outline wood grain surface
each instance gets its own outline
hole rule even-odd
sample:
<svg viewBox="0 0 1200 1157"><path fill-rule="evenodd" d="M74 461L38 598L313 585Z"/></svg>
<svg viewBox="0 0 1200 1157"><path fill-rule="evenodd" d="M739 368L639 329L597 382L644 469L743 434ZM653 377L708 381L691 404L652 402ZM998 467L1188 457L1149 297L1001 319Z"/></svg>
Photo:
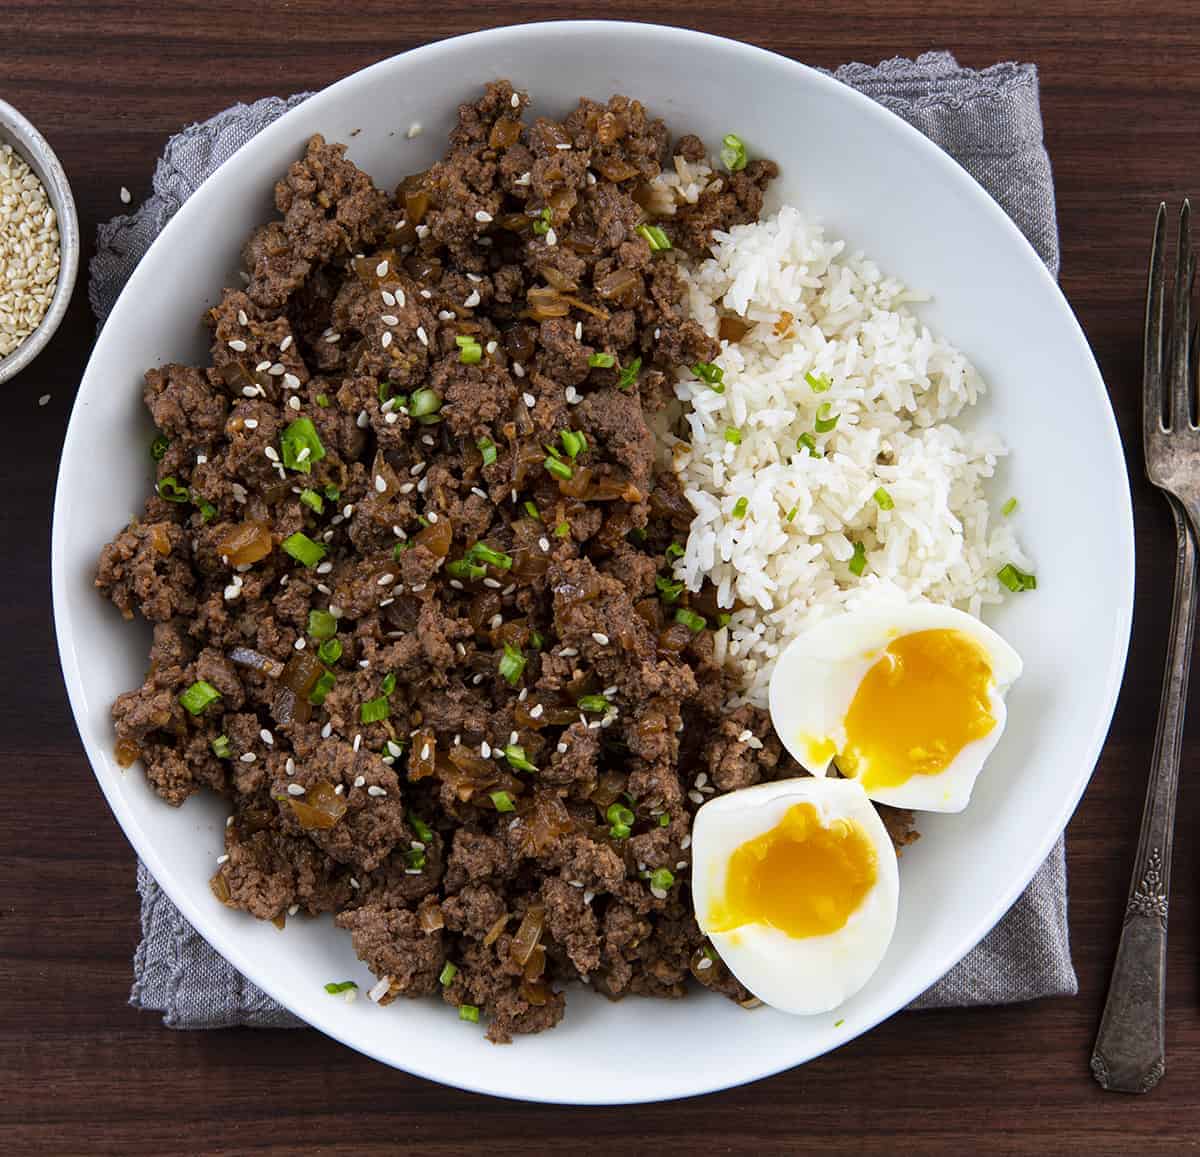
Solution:
<svg viewBox="0 0 1200 1157"><path fill-rule="evenodd" d="M1086 1066L1117 936L1149 759L1167 624L1172 538L1166 506L1142 479L1137 429L1140 326L1145 263L1155 204L1200 191L1200 29L1188 0L998 3L994 0L849 0L833 5L757 0L621 4L275 0L167 3L0 0L0 93L42 128L70 173L89 250L98 223L121 211L120 186L143 198L166 136L237 101L320 87L392 53L484 26L570 16L652 19L737 37L822 67L946 47L971 66L1018 58L1040 66L1047 144L1055 170L1062 244L1062 285L1097 353L1130 457L1138 547L1137 608L1128 673L1108 744L1069 831L1070 920L1081 995L1007 1008L902 1015L832 1055L777 1077L699 1100L629 1109L570 1110L504 1102L449 1090L380 1066L311 1031L173 1032L127 1006L131 956L138 934L133 855L98 791L71 722L54 649L49 596L49 516L60 442L94 334L82 273L68 320L37 363L3 388L8 411L0 456L3 637L0 658L0 1140L6 1153L339 1153L606 1150L633 1152L1180 1153L1200 1148L1200 855L1198 851L1200 727L1186 738L1171 914L1167 1078L1146 1098L1102 1093ZM1088 559L1079 558L1077 582L1088 582ZM1054 389L1055 366L1046 365L1044 389Z"/></svg>

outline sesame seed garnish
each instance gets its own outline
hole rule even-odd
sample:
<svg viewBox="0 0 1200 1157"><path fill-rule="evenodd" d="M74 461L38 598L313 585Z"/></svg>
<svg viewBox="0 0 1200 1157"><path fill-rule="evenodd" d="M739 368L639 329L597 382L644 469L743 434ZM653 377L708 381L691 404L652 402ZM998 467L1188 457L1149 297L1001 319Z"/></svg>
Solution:
<svg viewBox="0 0 1200 1157"><path fill-rule="evenodd" d="M120 199L123 204L131 204L131 192L126 187L122 186L119 191L119 195Z"/></svg>
<svg viewBox="0 0 1200 1157"><path fill-rule="evenodd" d="M268 729L264 728L260 730L260 737L264 743L270 746L274 746L274 738L272 733Z"/></svg>
<svg viewBox="0 0 1200 1157"><path fill-rule="evenodd" d="M500 589L502 585L499 581L487 575L482 581L485 586L491 589Z"/></svg>
<svg viewBox="0 0 1200 1157"><path fill-rule="evenodd" d="M464 301L463 304L465 308L473 308L479 305L481 301L481 298L478 290L474 290Z"/></svg>
<svg viewBox="0 0 1200 1157"><path fill-rule="evenodd" d="M504 623L502 614L498 613L493 615L489 622L490 622L490 629L495 630Z"/></svg>
<svg viewBox="0 0 1200 1157"><path fill-rule="evenodd" d="M697 790L692 789L688 791L687 796L690 801L698 805L704 803L704 796Z"/></svg>
<svg viewBox="0 0 1200 1157"><path fill-rule="evenodd" d="M543 552L550 552L550 544L548 539L544 536L538 539L538 545Z"/></svg>
<svg viewBox="0 0 1200 1157"><path fill-rule="evenodd" d="M389 425L394 425L398 420L400 414L393 412L389 412L385 414L385 423Z"/></svg>
<svg viewBox="0 0 1200 1157"><path fill-rule="evenodd" d="M248 326L248 317L244 310L238 310L237 317L238 323L243 326Z"/></svg>
<svg viewBox="0 0 1200 1157"><path fill-rule="evenodd" d="M558 142L555 147L559 150L569 150L573 147L571 143Z"/></svg>
<svg viewBox="0 0 1200 1157"><path fill-rule="evenodd" d="M556 746L556 750L558 754L565 754L567 750L567 744L563 742L559 742Z"/></svg>
<svg viewBox="0 0 1200 1157"><path fill-rule="evenodd" d="M397 303L396 296L388 290L381 290L381 297L385 305L393 308ZM391 325L395 323L387 323Z"/></svg>
<svg viewBox="0 0 1200 1157"><path fill-rule="evenodd" d="M394 326L399 324L399 318L393 314L381 315L380 321L384 324L390 326Z"/></svg>
<svg viewBox="0 0 1200 1157"><path fill-rule="evenodd" d="M321 734L322 738L329 738L332 733L332 724L328 722L321 728Z"/></svg>
<svg viewBox="0 0 1200 1157"><path fill-rule="evenodd" d="M284 375L283 385L287 389L297 389L300 385L300 381L297 375L289 372Z"/></svg>
<svg viewBox="0 0 1200 1157"><path fill-rule="evenodd" d="M575 327L574 332L576 340L581 340L583 335L583 327L581 321L577 321Z"/></svg>
<svg viewBox="0 0 1200 1157"><path fill-rule="evenodd" d="M427 464L425 461L419 461L410 468L410 475L415 476L419 475L425 468Z"/></svg>
<svg viewBox="0 0 1200 1157"><path fill-rule="evenodd" d="M349 877L349 882L352 888L356 890L360 890L360 884L356 877Z"/></svg>
<svg viewBox="0 0 1200 1157"><path fill-rule="evenodd" d="M264 447L264 454L270 461L275 462L279 461L279 455L272 445L268 445Z"/></svg>
<svg viewBox="0 0 1200 1157"><path fill-rule="evenodd" d="M244 428L252 430L257 429L259 424L258 420L253 418L247 418L244 422Z"/></svg>
<svg viewBox="0 0 1200 1157"><path fill-rule="evenodd" d="M293 394L288 401L288 407L293 410L298 411L301 409L301 403L299 397Z"/></svg>
<svg viewBox="0 0 1200 1157"><path fill-rule="evenodd" d="M569 658L576 657L579 653L576 647L566 647L561 649L559 653L562 657Z"/></svg>
<svg viewBox="0 0 1200 1157"><path fill-rule="evenodd" d="M545 235L545 242L548 247L552 247L556 245L557 241L557 236L556 231L552 228L550 228Z"/></svg>
<svg viewBox="0 0 1200 1157"><path fill-rule="evenodd" d="M429 339L423 326L418 326L416 332L418 339L424 346L429 347Z"/></svg>
<svg viewBox="0 0 1200 1157"><path fill-rule="evenodd" d="M545 710L541 703L535 705L530 709L529 714L531 718L536 719L540 718Z"/></svg>
<svg viewBox="0 0 1200 1157"><path fill-rule="evenodd" d="M568 386L565 391L565 399L567 403L572 405L576 404L582 400L582 396L578 392L573 386Z"/></svg>
<svg viewBox="0 0 1200 1157"><path fill-rule="evenodd" d="M438 520L438 515L433 511L429 511L425 514L427 519L430 524L436 524Z"/></svg>
<svg viewBox="0 0 1200 1157"><path fill-rule="evenodd" d="M296 453L296 462L302 462L307 460L311 453L311 448L308 446L304 446Z"/></svg>
<svg viewBox="0 0 1200 1157"><path fill-rule="evenodd" d="M427 300L432 299L433 295L431 290L425 289L421 289L419 292L421 297Z"/></svg>
<svg viewBox="0 0 1200 1157"><path fill-rule="evenodd" d="M286 789L288 794L294 796L300 796L305 794L306 790L302 785L296 783L292 783L287 785Z"/></svg>
<svg viewBox="0 0 1200 1157"><path fill-rule="evenodd" d="M369 424L369 416L366 410L361 410L356 419L356 425L360 428L366 428Z"/></svg>
<svg viewBox="0 0 1200 1157"><path fill-rule="evenodd" d="M389 331L384 331L380 338L382 348L386 349L392 344L392 333Z"/></svg>
<svg viewBox="0 0 1200 1157"><path fill-rule="evenodd" d="M357 752L361 749L362 738L361 733L355 735L352 746L354 751Z"/></svg>
<svg viewBox="0 0 1200 1157"><path fill-rule="evenodd" d="M341 334L336 332L326 334L324 339L327 344L337 344L341 339Z"/></svg>
<svg viewBox="0 0 1200 1157"><path fill-rule="evenodd" d="M487 493L478 487L472 487L470 492L474 495L482 499L486 500L488 497Z"/></svg>
<svg viewBox="0 0 1200 1157"><path fill-rule="evenodd" d="M531 171L526 171L512 181L515 186L528 186L531 182Z"/></svg>
<svg viewBox="0 0 1200 1157"><path fill-rule="evenodd" d="M246 342L240 339L233 339L228 342L228 347L236 352L244 352L247 350L247 346Z"/></svg>
<svg viewBox="0 0 1200 1157"><path fill-rule="evenodd" d="M226 828L232 827L235 821L235 817L231 814L226 818L225 825Z"/></svg>
<svg viewBox="0 0 1200 1157"><path fill-rule="evenodd" d="M324 561L317 565L316 570L318 574L327 574L331 572L333 568L333 564L328 561Z"/></svg>
<svg viewBox="0 0 1200 1157"><path fill-rule="evenodd" d="M268 359L260 362L256 365L255 370L256 373L266 372L270 367L272 363Z"/></svg>
<svg viewBox="0 0 1200 1157"><path fill-rule="evenodd" d="M387 791L383 788L372 784L367 790L368 795L376 798L387 796Z"/></svg>
<svg viewBox="0 0 1200 1157"><path fill-rule="evenodd" d="M242 392L243 396L250 398L257 396L259 392L259 387L255 385L243 387Z"/></svg>
<svg viewBox="0 0 1200 1157"><path fill-rule="evenodd" d="M592 635L593 640L600 646L605 646L609 644L609 638L606 634L599 632L593 632Z"/></svg>
<svg viewBox="0 0 1200 1157"><path fill-rule="evenodd" d="M428 742L425 742L422 747L419 754L419 758L423 761L428 760L430 753L430 748Z"/></svg>
<svg viewBox="0 0 1200 1157"><path fill-rule="evenodd" d="M307 645L304 637L298 637L294 643L294 649L298 651L303 651Z"/></svg>
<svg viewBox="0 0 1200 1157"><path fill-rule="evenodd" d="M406 295L403 288L397 287L394 296L394 301L388 303L404 308L406 304Z"/></svg>
<svg viewBox="0 0 1200 1157"><path fill-rule="evenodd" d="M524 378L525 374L525 370L522 364L518 362L514 362L512 365L512 370L516 377L520 378Z"/></svg>
<svg viewBox="0 0 1200 1157"><path fill-rule="evenodd" d="M357 775L353 782L353 786L356 788L362 788L365 784L365 777L362 775Z"/></svg>
<svg viewBox="0 0 1200 1157"><path fill-rule="evenodd" d="M368 999L377 1004L388 992L390 988L391 980L390 976L385 976L376 983L367 993Z"/></svg>
<svg viewBox="0 0 1200 1157"><path fill-rule="evenodd" d="M704 787L708 780L708 775L704 772L700 772L695 778L693 787L700 789Z"/></svg>
<svg viewBox="0 0 1200 1157"><path fill-rule="evenodd" d="M286 371L284 366L280 363L273 363L267 372L271 376L279 377L284 375Z"/></svg>
<svg viewBox="0 0 1200 1157"><path fill-rule="evenodd" d="M377 475L374 482L375 490L380 493L386 492L387 487L387 483L385 479L382 475Z"/></svg>
<svg viewBox="0 0 1200 1157"><path fill-rule="evenodd" d="M482 758L487 759L491 758L492 750L488 742L485 740L481 742L480 749L480 754Z"/></svg>
<svg viewBox="0 0 1200 1157"><path fill-rule="evenodd" d="M293 343L293 337L289 334L283 338L279 345L280 353L285 352L290 348Z"/></svg>
<svg viewBox="0 0 1200 1157"><path fill-rule="evenodd" d="M415 488L415 484L410 482L405 482L398 488L398 492L402 495L406 495L412 493Z"/></svg>
<svg viewBox="0 0 1200 1157"><path fill-rule="evenodd" d="M375 271L376 276L381 278L387 276L389 268L388 260L383 260L376 266Z"/></svg>
<svg viewBox="0 0 1200 1157"><path fill-rule="evenodd" d="M488 212L484 210L478 210L474 215L476 222L484 224L491 223L493 219L492 215Z"/></svg>
<svg viewBox="0 0 1200 1157"><path fill-rule="evenodd" d="M295 762L293 758L289 756L286 760L285 767L286 774L289 776L293 775L295 770Z"/></svg>
<svg viewBox="0 0 1200 1157"><path fill-rule="evenodd" d="M240 757L240 761L246 763L252 763L256 761L256 754L253 752L245 752Z"/></svg>
<svg viewBox="0 0 1200 1157"><path fill-rule="evenodd" d="M510 99L511 106L515 109L520 108L520 99L517 92L513 92Z"/></svg>
<svg viewBox="0 0 1200 1157"><path fill-rule="evenodd" d="M216 862L218 865L222 865L228 862L230 858L228 854L222 854L221 856L217 857Z"/></svg>
<svg viewBox="0 0 1200 1157"><path fill-rule="evenodd" d="M744 729L737 737L738 742L746 742L754 735L750 729Z"/></svg>
<svg viewBox="0 0 1200 1157"><path fill-rule="evenodd" d="M389 585L395 581L395 576L389 572L379 576L377 580L377 585L381 586L385 586Z"/></svg>
<svg viewBox="0 0 1200 1157"><path fill-rule="evenodd" d="M452 320L457 316L452 310L444 309L439 311L437 315L440 320L447 321Z"/></svg>
<svg viewBox="0 0 1200 1157"><path fill-rule="evenodd" d="M38 407L44 407L51 401L51 395L47 393L42 395L38 399Z"/></svg>

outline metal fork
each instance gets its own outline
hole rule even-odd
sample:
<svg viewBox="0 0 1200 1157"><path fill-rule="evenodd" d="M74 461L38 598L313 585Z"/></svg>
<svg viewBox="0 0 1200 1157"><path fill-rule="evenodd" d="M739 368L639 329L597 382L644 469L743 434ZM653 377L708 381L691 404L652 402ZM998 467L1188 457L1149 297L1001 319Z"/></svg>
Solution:
<svg viewBox="0 0 1200 1157"><path fill-rule="evenodd" d="M1166 204L1159 206L1150 263L1145 326L1143 397L1143 431L1146 476L1166 494L1175 523L1177 550L1171 623L1154 748L1136 858L1108 994L1091 1061L1092 1073L1104 1089L1133 1093L1150 1092L1165 1072L1164 1016L1168 897L1175 805L1193 635L1196 582L1196 527L1200 525L1200 441L1195 354L1191 347L1190 297L1196 262L1191 249L1189 201L1185 200L1180 211L1171 324L1164 340Z"/></svg>

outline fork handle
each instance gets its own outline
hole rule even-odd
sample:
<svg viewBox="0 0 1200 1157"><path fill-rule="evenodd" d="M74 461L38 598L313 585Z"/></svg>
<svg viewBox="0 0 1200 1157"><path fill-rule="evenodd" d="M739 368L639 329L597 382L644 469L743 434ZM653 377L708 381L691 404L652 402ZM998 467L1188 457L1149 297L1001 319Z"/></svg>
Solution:
<svg viewBox="0 0 1200 1157"><path fill-rule="evenodd" d="M1165 1072L1164 1013L1168 899L1175 803L1193 636L1196 583L1196 547L1188 516L1174 497L1169 498L1176 529L1177 553L1170 634L1153 754L1135 864L1109 989L1091 1060L1092 1074L1104 1089L1130 1093L1149 1093Z"/></svg>

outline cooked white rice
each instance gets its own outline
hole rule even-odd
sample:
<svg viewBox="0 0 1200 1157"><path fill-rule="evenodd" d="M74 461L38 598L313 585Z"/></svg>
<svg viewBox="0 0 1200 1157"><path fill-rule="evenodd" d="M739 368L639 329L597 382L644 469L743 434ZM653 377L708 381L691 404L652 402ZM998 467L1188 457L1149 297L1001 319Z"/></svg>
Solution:
<svg viewBox="0 0 1200 1157"><path fill-rule="evenodd" d="M859 254L846 257L843 243L825 237L823 229L790 205L767 219L715 235L712 257L686 272L692 315L714 336L722 313L757 323L738 343L725 343L716 364L724 370L723 394L684 371L676 387L690 435L672 446L677 471L696 514L676 575L695 591L706 577L717 586L720 605L746 604L716 636L718 654L745 667L745 699L765 706L769 678L776 656L797 633L822 616L869 599L928 599L974 612L1002 597L995 573L1006 562L1028 566L1008 524L991 518L983 487L1006 448L996 436L963 432L952 421L984 392L984 382L962 353L928 331L909 306L920 298ZM856 542L866 547L866 568L859 577L849 569ZM839 418L833 432L815 434L819 406L825 419ZM806 379L808 372L831 381L828 391L817 393ZM797 446L801 435L812 435L823 457ZM873 495L882 486L895 505L883 510ZM744 516L733 513L740 499L748 500ZM727 430L740 433L740 445L726 439Z"/></svg>

